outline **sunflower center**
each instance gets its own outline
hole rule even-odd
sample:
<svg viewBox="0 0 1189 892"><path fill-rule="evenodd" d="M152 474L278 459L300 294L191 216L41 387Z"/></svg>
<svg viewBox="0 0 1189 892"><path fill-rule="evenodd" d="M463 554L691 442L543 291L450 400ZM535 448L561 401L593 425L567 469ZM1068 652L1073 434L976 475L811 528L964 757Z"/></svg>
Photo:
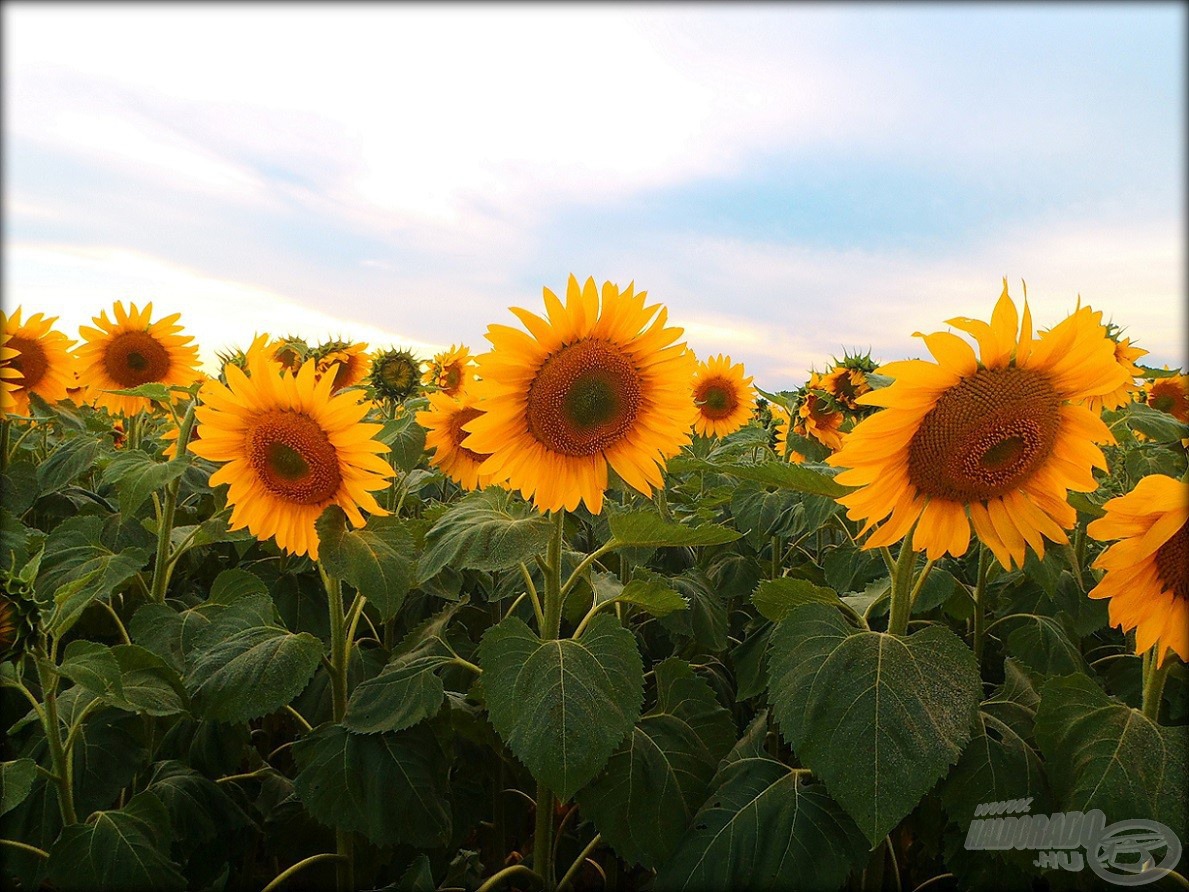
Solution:
<svg viewBox="0 0 1189 892"><path fill-rule="evenodd" d="M165 347L150 334L144 331L124 332L114 337L105 350L104 365L107 372L114 381L125 388L132 388L146 383L160 381L166 377L170 369L171 363L169 354Z"/></svg>
<svg viewBox="0 0 1189 892"><path fill-rule="evenodd" d="M996 370L982 369L945 392L921 422L909 445L908 476L919 492L930 497L961 502L983 501L1006 494L1024 484L1048 458L1057 437L1061 399L1046 377L1032 370L1008 368Z"/></svg>
<svg viewBox="0 0 1189 892"><path fill-rule="evenodd" d="M34 339L15 336L9 339L7 345L19 351L18 355L9 360L10 366L20 371L24 378L17 383L26 390L32 389L41 381L48 369L48 361L43 347Z"/></svg>
<svg viewBox="0 0 1189 892"><path fill-rule="evenodd" d="M642 393L639 375L630 359L605 340L587 339L562 348L546 360L529 388L526 415L529 431L551 451L571 456L591 456L614 445L631 427L641 407Z"/></svg>
<svg viewBox="0 0 1189 892"><path fill-rule="evenodd" d="M1166 413L1170 413L1175 403L1174 396L1167 394L1160 394L1151 403L1152 407Z"/></svg>
<svg viewBox="0 0 1189 892"><path fill-rule="evenodd" d="M471 420L481 415L482 411L473 407L469 407L460 410L453 414L449 421L449 429L453 445L460 454L477 463L481 463L486 460L487 456L473 451L463 446L461 442L469 436L469 431L463 430L463 426Z"/></svg>
<svg viewBox="0 0 1189 892"><path fill-rule="evenodd" d="M1176 598L1189 601L1189 520L1176 533L1157 550L1155 560L1158 575L1165 588Z"/></svg>
<svg viewBox="0 0 1189 892"><path fill-rule="evenodd" d="M700 412L704 417L714 420L726 417L732 413L738 406L738 400L734 389L725 382L718 378L701 383L695 392L695 400L699 405Z"/></svg>
<svg viewBox="0 0 1189 892"><path fill-rule="evenodd" d="M459 363L452 363L445 368L443 377L444 383L443 388L450 394L460 386L462 371Z"/></svg>
<svg viewBox="0 0 1189 892"><path fill-rule="evenodd" d="M263 414L249 431L246 440L248 458L262 484L276 496L293 503L311 505L327 502L337 493L342 482L337 451L320 426L309 416L292 411L275 410Z"/></svg>
<svg viewBox="0 0 1189 892"><path fill-rule="evenodd" d="M413 381L414 369L408 361L398 358L388 360L381 366L380 377L383 383L390 388L397 391L403 390L409 387Z"/></svg>
<svg viewBox="0 0 1189 892"><path fill-rule="evenodd" d="M332 388L336 389L347 386L355 378L356 370L357 357L353 355L338 363Z"/></svg>

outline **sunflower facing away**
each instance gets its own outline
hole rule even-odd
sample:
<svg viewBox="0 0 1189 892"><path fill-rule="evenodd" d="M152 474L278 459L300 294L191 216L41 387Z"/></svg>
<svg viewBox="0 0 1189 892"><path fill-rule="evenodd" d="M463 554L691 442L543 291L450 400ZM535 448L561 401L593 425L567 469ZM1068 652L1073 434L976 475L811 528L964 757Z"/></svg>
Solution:
<svg viewBox="0 0 1189 892"><path fill-rule="evenodd" d="M374 438L382 425L360 422L370 407L354 390L332 396L333 377L316 378L315 360L306 361L294 375L261 350L248 350L248 375L234 365L226 366L227 385L208 379L199 392L200 406L196 411L197 437L190 445L191 452L224 465L209 478L212 486L229 483L228 501L232 506L231 529L248 528L259 540L273 538L284 551L317 559L319 545L314 523L325 508L337 503L356 527L365 524L360 508L374 514L387 514L369 493L384 488L394 471L381 457L389 448Z"/></svg>
<svg viewBox="0 0 1189 892"><path fill-rule="evenodd" d="M718 355L698 364L692 380L693 398L698 411L693 425L697 434L708 437L724 437L744 426L750 419L755 402L755 394L751 387L752 377L746 377L743 363L731 364L730 357Z"/></svg>
<svg viewBox="0 0 1189 892"><path fill-rule="evenodd" d="M461 444L469 436L462 426L481 415L483 411L476 407L474 397L464 391L457 399L440 392L428 394L430 409L416 413L416 422L427 429L425 447L433 452L430 462L466 490L481 489L491 482L491 474L481 474L479 468L488 455L477 453Z"/></svg>
<svg viewBox="0 0 1189 892"><path fill-rule="evenodd" d="M826 461L848 469L835 478L841 483L861 488L840 498L852 520L865 520L864 533L879 525L863 547L885 546L901 539L916 525L912 546L933 559L967 552L971 527L1006 569L1023 562L1027 544L1043 557L1043 536L1063 544L1077 514L1066 500L1068 490L1087 492L1097 487L1092 468L1107 468L1098 443L1113 443L1112 435L1100 419L1078 402L1116 390L1126 378L1098 314L1083 306L1052 329L1033 339L1030 309L1025 301L1022 325L1005 283L989 323L962 317L948 323L974 336L980 346L980 358L966 341L949 331L920 335L937 362L910 360L883 365L878 372L896 379L893 384L860 397L859 404L886 407L855 426L842 449Z"/></svg>
<svg viewBox="0 0 1189 892"><path fill-rule="evenodd" d="M400 403L415 393L419 389L421 374L421 362L408 350L391 349L378 354L373 358L368 379L368 384L378 396Z"/></svg>
<svg viewBox="0 0 1189 892"><path fill-rule="evenodd" d="M1125 632L1135 628L1137 653L1157 644L1157 663L1162 663L1170 649L1184 661L1189 661L1189 484L1161 475L1144 476L1131 492L1105 502L1106 515L1088 524L1087 533L1099 541L1120 540L1099 555L1093 566L1107 572L1090 594L1090 598L1110 598L1109 609L1110 622Z"/></svg>
<svg viewBox="0 0 1189 892"><path fill-rule="evenodd" d="M465 346L452 346L448 350L435 355L423 375L422 383L436 387L449 396L455 396L467 387L474 372L469 349Z"/></svg>
<svg viewBox="0 0 1189 892"><path fill-rule="evenodd" d="M367 375L369 368L366 343L349 343L338 339L321 345L312 352L317 361L316 372L319 377L333 372L333 391L359 384Z"/></svg>
<svg viewBox="0 0 1189 892"><path fill-rule="evenodd" d="M74 342L52 327L57 317L46 318L39 312L22 321L22 310L18 307L10 317L0 311L0 346L15 352L0 354L0 362L5 370L0 376L5 381L4 389L9 395L4 398L5 414L29 415L29 394L34 393L51 404L67 398L67 389L73 383L74 369L74 357L69 351Z"/></svg>
<svg viewBox="0 0 1189 892"><path fill-rule="evenodd" d="M496 482L517 489L541 510L574 509L581 500L593 513L600 513L610 465L627 484L647 495L663 484L663 463L690 441L696 409L689 394L695 360L684 344L676 342L683 330L666 327L667 310L659 305L644 307L646 294L604 283L601 294L592 277L582 286L570 275L565 306L549 288L544 290L547 319L519 308L511 308L529 332L502 325L490 325L486 336L494 348L478 358L475 396L485 413L465 424L467 449L490 455L480 468Z"/></svg>
<svg viewBox="0 0 1189 892"><path fill-rule="evenodd" d="M106 408L114 414L133 415L152 406L151 400L141 397L122 396L104 391L134 388L147 383L188 386L200 377L196 369L198 347L190 344L192 337L181 335L182 327L176 323L181 315L176 313L151 323L152 302L140 311L134 303L127 312L120 300L113 307L115 322L109 321L106 311L93 318L96 327L79 326L85 342L76 349L80 367L80 378L88 388L87 399L100 408Z"/></svg>
<svg viewBox="0 0 1189 892"><path fill-rule="evenodd" d="M1151 407L1170 414L1182 423L1189 423L1189 375L1176 375L1155 379L1148 388L1146 402Z"/></svg>
<svg viewBox="0 0 1189 892"><path fill-rule="evenodd" d="M845 419L842 413L831 406L827 400L813 391L823 389L822 376L813 374L807 386L805 395L799 406L793 425L794 432L804 437L813 439L832 450L839 450L843 444L842 424Z"/></svg>

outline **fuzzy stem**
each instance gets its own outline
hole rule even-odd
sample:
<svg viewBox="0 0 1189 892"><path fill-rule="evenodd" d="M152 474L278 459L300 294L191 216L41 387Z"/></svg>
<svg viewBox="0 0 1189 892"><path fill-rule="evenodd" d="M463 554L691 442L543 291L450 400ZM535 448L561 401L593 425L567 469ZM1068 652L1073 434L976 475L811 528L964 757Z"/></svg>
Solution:
<svg viewBox="0 0 1189 892"><path fill-rule="evenodd" d="M44 702L44 727L50 753L63 824L67 826L77 823L74 801L71 767L69 761L69 753L63 745L57 706L57 677L53 670L39 657L36 661Z"/></svg>
<svg viewBox="0 0 1189 892"><path fill-rule="evenodd" d="M180 475L167 485L164 506L158 516L158 539L150 594L151 600L155 603L165 603L165 594L174 563L170 560L170 535L172 531L181 480ZM192 428L194 423L197 400L192 400L179 426L179 433L175 455L171 462L184 462Z"/></svg>
<svg viewBox="0 0 1189 892"><path fill-rule="evenodd" d="M896 635L906 634L912 603L912 589L915 554L912 547L913 530L910 529L901 546L892 577L891 598L889 613L888 633Z"/></svg>
<svg viewBox="0 0 1189 892"><path fill-rule="evenodd" d="M330 659L333 721L341 723L345 715L348 699L348 663L350 643L348 639L346 618L344 610L341 580L327 572L319 562L319 569L327 594L331 652ZM348 832L336 829L336 853L341 859L337 864L336 887L339 892L350 892L354 887L352 848L352 839Z"/></svg>
<svg viewBox="0 0 1189 892"><path fill-rule="evenodd" d="M974 592L973 649L977 665L981 666L985 637L985 605L986 587L991 555L990 550L984 545L980 544L980 549L977 580Z"/></svg>
<svg viewBox="0 0 1189 892"><path fill-rule="evenodd" d="M1144 669L1142 703L1142 714L1156 724L1158 720L1165 682L1172 664L1172 660L1165 660L1163 665L1158 665L1157 644L1144 654Z"/></svg>

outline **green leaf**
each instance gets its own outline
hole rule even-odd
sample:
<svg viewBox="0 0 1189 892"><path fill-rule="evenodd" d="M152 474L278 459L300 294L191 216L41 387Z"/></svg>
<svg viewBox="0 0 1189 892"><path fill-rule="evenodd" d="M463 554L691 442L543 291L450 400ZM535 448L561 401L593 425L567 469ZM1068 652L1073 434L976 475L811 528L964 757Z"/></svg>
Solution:
<svg viewBox="0 0 1189 892"><path fill-rule="evenodd" d="M172 395L169 387L163 384L155 382L149 382L132 388L124 389L106 390L105 393L110 393L122 396L139 397L162 403L168 402Z"/></svg>
<svg viewBox="0 0 1189 892"><path fill-rule="evenodd" d="M434 670L453 661L449 656L427 655L411 658L403 657L390 661L378 675L359 684L351 695L343 722L352 732L365 733L403 730L435 714L444 700L444 686Z"/></svg>
<svg viewBox="0 0 1189 892"><path fill-rule="evenodd" d="M181 476L189 464L185 461L158 461L139 449L122 451L109 463L102 476L102 483L117 486L121 514L131 516L153 492L162 489L169 483Z"/></svg>
<svg viewBox="0 0 1189 892"><path fill-rule="evenodd" d="M65 648L63 661L59 668L60 673L107 702L117 704L124 703L121 671L119 663L109 647L98 643L84 640L74 640Z"/></svg>
<svg viewBox="0 0 1189 892"><path fill-rule="evenodd" d="M230 568L219 573L211 585L208 600L211 604L230 605L250 595L268 595L268 588L264 581L254 574L246 570L238 568Z"/></svg>
<svg viewBox="0 0 1189 892"><path fill-rule="evenodd" d="M352 585L377 608L385 621L395 616L411 587L415 584L417 569L413 537L398 517L371 517L364 528L348 530L345 513L338 506L330 506L318 519L316 527L319 538L319 558L328 572Z"/></svg>
<svg viewBox="0 0 1189 892"><path fill-rule="evenodd" d="M704 460L688 462L692 466L696 466L700 469L725 474L764 485L835 498L853 490L836 482L830 475L806 466L775 460L754 464L729 463L717 464Z"/></svg>
<svg viewBox="0 0 1189 892"><path fill-rule="evenodd" d="M950 630L934 625L906 637L853 629L835 608L812 603L795 609L775 630L770 641L769 693L781 730L801 760L824 781L832 796L852 815L873 845L890 831L959 758L972 733L982 686L972 653Z"/></svg>
<svg viewBox="0 0 1189 892"><path fill-rule="evenodd" d="M614 749L632 729L643 703L643 668L634 636L613 617L602 615L593 620L580 638L542 641L521 620L511 617L484 632L479 651L491 722L514 754L525 764L536 779L567 800L604 766Z"/></svg>
<svg viewBox="0 0 1189 892"><path fill-rule="evenodd" d="M853 820L830 797L820 783L805 783L804 775L769 757L746 736L720 767L712 782L713 793L698 812L671 858L659 869L654 888L659 892L699 892L712 889L782 890L791 888L821 890L840 888L851 870L866 862L869 847ZM760 741L766 719L760 715Z"/></svg>
<svg viewBox="0 0 1189 892"><path fill-rule="evenodd" d="M451 821L444 781L449 767L433 733L426 724L398 733L355 735L340 725L324 725L293 745L299 770L293 787L309 813L322 823L341 830L361 832L376 845L406 844L419 847L443 846L450 835Z"/></svg>
<svg viewBox="0 0 1189 892"><path fill-rule="evenodd" d="M1033 670L1044 675L1063 675L1075 672L1087 672L1086 664L1077 646L1069 637L1060 622L1053 618L1034 614L1018 615L1019 622L1006 637L1007 651Z"/></svg>
<svg viewBox="0 0 1189 892"><path fill-rule="evenodd" d="M85 472L94 466L100 450L100 442L91 436L76 436L61 443L56 447L46 460L37 466L36 475L39 489L42 495L60 490L68 485Z"/></svg>
<svg viewBox="0 0 1189 892"><path fill-rule="evenodd" d="M421 459L425 449L426 430L415 421L416 412L406 411L402 416L386 421L377 439L390 446L389 460L395 468L407 473L416 468Z"/></svg>
<svg viewBox="0 0 1189 892"><path fill-rule="evenodd" d="M84 611L96 598L96 589L102 583L103 569L97 568L76 579L59 587L54 596L56 611L51 614L52 620L47 628L60 638L70 630Z"/></svg>
<svg viewBox="0 0 1189 892"><path fill-rule="evenodd" d="M187 687L207 718L227 722L243 721L271 713L289 703L305 688L320 663L323 647L320 641L309 633L293 634L276 626L257 626L241 630L201 651L187 680Z"/></svg>
<svg viewBox="0 0 1189 892"><path fill-rule="evenodd" d="M715 545L729 543L741 537L742 533L716 524L705 524L694 526L662 519L658 514L644 511L609 516L609 522L612 536L620 545L635 547L666 547Z"/></svg>
<svg viewBox="0 0 1189 892"><path fill-rule="evenodd" d="M818 603L836 605L840 603L837 593L833 589L815 585L807 580L788 577L762 581L752 596L752 602L762 616L775 622L783 620L794 608L810 603Z"/></svg>
<svg viewBox="0 0 1189 892"><path fill-rule="evenodd" d="M426 534L426 547L419 564L419 575L421 582L430 579L447 566L457 569L465 568L495 570L509 568L545 552L554 525L550 520L522 502L514 501L511 495L493 488L466 496L444 513Z"/></svg>
<svg viewBox="0 0 1189 892"><path fill-rule="evenodd" d="M1140 432L1154 441L1161 443L1178 443L1181 439L1189 437L1189 425L1180 422L1172 415L1139 402L1132 402L1123 410L1129 427Z"/></svg>
<svg viewBox="0 0 1189 892"><path fill-rule="evenodd" d="M603 574L595 576L594 597L594 606L615 602L629 603L640 607L652 616L663 617L675 611L687 609L688 605L684 597L670 585L669 580L658 574L643 568L637 568L633 573L633 577L626 585L620 584L614 574Z"/></svg>
<svg viewBox="0 0 1189 892"><path fill-rule="evenodd" d="M0 815L4 815L22 803L28 796L37 777L36 762L28 758L21 758L16 760L0 763Z"/></svg>
<svg viewBox="0 0 1189 892"><path fill-rule="evenodd" d="M426 854L420 853L402 875L395 888L401 892L435 892L439 885L434 881L430 859Z"/></svg>
<svg viewBox="0 0 1189 892"><path fill-rule="evenodd" d="M700 567L695 567L669 579L669 583L687 600L687 610L671 614L660 619L662 626L672 633L691 637L704 652L722 652L728 645L728 617L726 604L716 587Z"/></svg>
<svg viewBox="0 0 1189 892"><path fill-rule="evenodd" d="M1035 735L1060 810L1102 809L1108 823L1138 819L1159 821L1169 826L1182 840L1185 836L1184 792L1187 787L1186 740L1185 728L1165 728L1104 693L1091 678L1081 674L1049 679L1041 688L1041 702L1036 714Z"/></svg>
<svg viewBox="0 0 1189 892"><path fill-rule="evenodd" d="M616 750L599 776L579 792L577 799L583 814L589 817L615 852L626 861L654 868L671 854L706 795L718 762L734 743L735 728L729 712L720 705L708 683L694 674L688 664L674 657L656 665L657 705L640 719L630 736Z"/></svg>
<svg viewBox="0 0 1189 892"><path fill-rule="evenodd" d="M174 840L188 845L199 844L247 826L249 822L246 816L227 794L220 785L180 762L168 760L156 764L147 790L157 796L169 813Z"/></svg>
<svg viewBox="0 0 1189 892"><path fill-rule="evenodd" d="M121 674L122 696L119 706L141 714L156 716L170 715L187 711L187 700L182 680L175 669L159 656L147 649L136 645L117 645L110 649L119 666Z"/></svg>
<svg viewBox="0 0 1189 892"><path fill-rule="evenodd" d="M90 823L69 825L64 829L50 851L49 875L56 887L64 892L77 889L86 892L97 889L114 890L185 890L186 881L162 850L168 851L169 816L161 802L149 791L134 796L125 809L97 812Z"/></svg>

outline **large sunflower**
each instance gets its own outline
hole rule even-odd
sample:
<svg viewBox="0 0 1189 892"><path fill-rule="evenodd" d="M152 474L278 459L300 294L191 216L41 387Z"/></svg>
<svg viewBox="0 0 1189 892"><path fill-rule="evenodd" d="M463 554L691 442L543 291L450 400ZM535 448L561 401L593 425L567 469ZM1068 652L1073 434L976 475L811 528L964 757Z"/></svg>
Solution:
<svg viewBox="0 0 1189 892"><path fill-rule="evenodd" d="M1019 316L1005 284L989 323L964 317L948 323L973 335L980 347L981 360L965 340L947 331L920 336L937 361L911 360L882 365L878 373L895 378L894 384L859 397L859 404L886 407L855 426L842 449L827 459L828 463L850 469L838 475L837 482L862 488L839 499L852 519L865 521L864 534L879 525L864 547L885 546L904 537L916 525L913 546L935 560L944 554L961 555L968 549L971 527L1005 567L1023 563L1027 544L1043 556L1044 537L1063 543L1077 516L1066 500L1068 490L1087 492L1097 487L1092 468L1107 468L1098 443L1113 443L1112 435L1100 419L1078 402L1116 390L1126 377L1098 315L1085 306L1034 340L1030 312L1025 301L1022 328L1017 339Z"/></svg>
<svg viewBox="0 0 1189 892"><path fill-rule="evenodd" d="M540 510L574 509L581 500L594 513L601 511L609 464L627 484L646 494L663 484L662 471L665 461L690 441L696 409L689 394L695 360L683 343L675 343L683 330L666 327L667 310L657 305L645 308L646 292L635 293L631 284L622 292L610 282L604 283L601 295L592 277L582 286L570 275L565 306L550 289L544 289L547 319L518 308L512 309L529 333L504 325L490 325L486 336L494 348L478 358L475 396L485 413L466 424L468 449L490 455L480 470L531 498Z"/></svg>
<svg viewBox="0 0 1189 892"><path fill-rule="evenodd" d="M325 508L337 503L356 527L365 524L360 508L374 514L387 514L369 493L386 486L394 471L381 457L389 448L374 438L382 425L361 422L371 403L360 402L358 391L332 395L333 377L328 375L316 381L315 360L306 361L294 375L261 350L248 350L248 375L234 365L226 366L227 385L208 379L199 392L200 405L196 411L197 437L189 446L195 454L225 465L210 477L210 485L229 484L228 501L232 506L231 529L246 527L259 539L275 538L277 545L288 552L317 559L319 545L314 523Z"/></svg>
<svg viewBox="0 0 1189 892"><path fill-rule="evenodd" d="M10 396L4 401L12 400L13 406L5 412L23 416L29 415L29 394L34 393L51 404L67 398L67 389L73 383L74 357L69 351L74 342L53 328L56 317L45 318L40 312L21 321L22 310L18 307L10 317L0 311L0 346L16 351L0 359L5 369L15 371L17 375L7 370L3 375Z"/></svg>
<svg viewBox="0 0 1189 892"><path fill-rule="evenodd" d="M749 421L755 402L755 393L751 387L752 377L746 377L743 363L732 364L730 357L720 354L697 365L692 381L693 397L697 410L694 427L698 435L724 437L741 428Z"/></svg>
<svg viewBox="0 0 1189 892"><path fill-rule="evenodd" d="M466 346L451 346L448 350L435 355L423 375L422 383L436 387L450 396L455 396L466 388L474 373L470 352Z"/></svg>
<svg viewBox="0 0 1189 892"><path fill-rule="evenodd" d="M1161 475L1143 477L1132 491L1105 503L1106 515L1088 524L1087 533L1096 540L1122 540L1107 548L1093 564L1107 573L1088 595L1093 598L1110 598L1109 609L1110 622L1126 631L1135 628L1137 653L1157 644L1157 660L1161 664L1170 649L1185 661L1189 661L1189 484Z"/></svg>
<svg viewBox="0 0 1189 892"><path fill-rule="evenodd" d="M1103 410L1112 410L1120 408L1133 400L1134 396L1140 389L1134 380L1143 375L1143 371L1134 363L1149 352L1142 348L1131 346L1131 338L1126 338L1114 341L1114 353L1116 362L1126 371L1127 378L1120 386L1110 393L1088 398L1086 404L1090 410L1097 413Z"/></svg>
<svg viewBox="0 0 1189 892"><path fill-rule="evenodd" d="M75 350L81 366L80 378L87 388L87 399L100 408L106 408L114 414L135 415L138 411L152 407L151 401L142 397L121 396L106 391L134 388L147 383L188 386L200 377L196 369L198 347L190 344L192 337L181 335L182 327L176 324L181 315L176 313L151 323L152 302L140 311L134 303L127 312L120 300L113 307L115 322L110 321L105 310L92 319L97 327L79 326L85 342Z"/></svg>
<svg viewBox="0 0 1189 892"><path fill-rule="evenodd" d="M0 346L0 415L16 414L17 404L15 393L20 388L23 377L22 373L10 364L10 360L20 355L16 349L5 346Z"/></svg>
<svg viewBox="0 0 1189 892"><path fill-rule="evenodd" d="M464 391L456 399L438 391L428 395L430 409L416 413L416 422L427 429L425 445L434 452L430 460L433 465L440 468L447 476L468 490L480 489L491 483L491 474L480 473L480 466L488 456L477 453L461 444L469 436L462 426L483 414L481 409L476 406L473 396Z"/></svg>

